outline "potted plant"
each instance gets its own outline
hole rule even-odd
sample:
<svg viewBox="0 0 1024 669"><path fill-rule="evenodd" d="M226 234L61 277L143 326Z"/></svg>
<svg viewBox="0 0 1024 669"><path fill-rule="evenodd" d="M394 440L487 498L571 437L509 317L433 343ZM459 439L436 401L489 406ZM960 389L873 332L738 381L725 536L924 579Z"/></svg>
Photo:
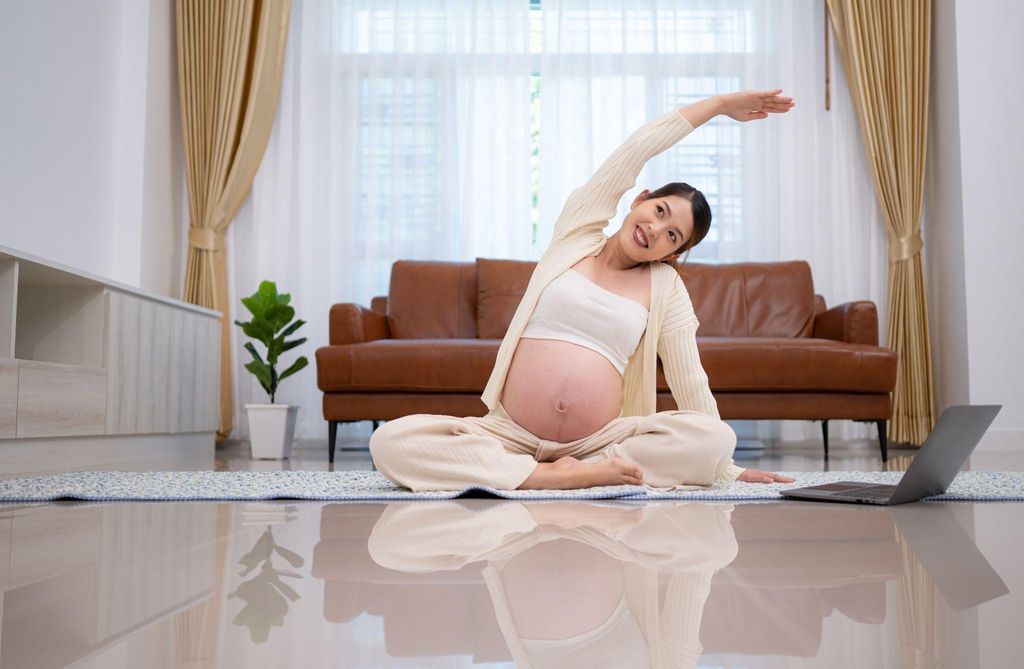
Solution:
<svg viewBox="0 0 1024 669"><path fill-rule="evenodd" d="M259 459L288 459L290 455L297 415L299 407L275 403L275 395L280 382L305 367L309 361L302 355L278 375L277 364L282 354L304 343L306 338L285 341L285 337L292 334L305 323L301 320L292 321L295 315L294 309L289 305L290 294L278 294L275 282L262 281L256 293L240 300L253 316L249 322L234 321L246 335L262 343L266 348L266 361L262 358L251 341L244 345L254 359L244 366L255 376L269 396L270 404L246 404L250 433L252 457Z"/></svg>

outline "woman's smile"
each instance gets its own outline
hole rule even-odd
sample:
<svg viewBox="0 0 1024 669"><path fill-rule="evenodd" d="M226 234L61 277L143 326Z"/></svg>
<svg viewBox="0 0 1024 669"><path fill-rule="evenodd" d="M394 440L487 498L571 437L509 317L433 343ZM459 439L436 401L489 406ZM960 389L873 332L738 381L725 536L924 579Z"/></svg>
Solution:
<svg viewBox="0 0 1024 669"><path fill-rule="evenodd" d="M634 240L637 244L643 248L649 248L649 243L648 238L639 225L635 228L633 236Z"/></svg>

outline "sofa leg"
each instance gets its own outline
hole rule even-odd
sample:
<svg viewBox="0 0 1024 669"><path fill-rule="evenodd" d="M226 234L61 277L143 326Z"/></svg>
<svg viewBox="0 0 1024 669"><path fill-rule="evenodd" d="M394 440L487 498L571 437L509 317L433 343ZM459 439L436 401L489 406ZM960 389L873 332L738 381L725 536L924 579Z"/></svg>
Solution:
<svg viewBox="0 0 1024 669"><path fill-rule="evenodd" d="M882 462L887 462L887 420L878 420L876 423L878 431Z"/></svg>
<svg viewBox="0 0 1024 669"><path fill-rule="evenodd" d="M824 450L824 456L827 461L829 456L828 443L828 419L824 419L822 422L822 431Z"/></svg>
<svg viewBox="0 0 1024 669"><path fill-rule="evenodd" d="M373 431L375 431L379 427L380 421L376 420L373 420L372 423Z"/></svg>
<svg viewBox="0 0 1024 669"><path fill-rule="evenodd" d="M335 454L336 440L338 421L331 420L329 423L329 463L333 463Z"/></svg>

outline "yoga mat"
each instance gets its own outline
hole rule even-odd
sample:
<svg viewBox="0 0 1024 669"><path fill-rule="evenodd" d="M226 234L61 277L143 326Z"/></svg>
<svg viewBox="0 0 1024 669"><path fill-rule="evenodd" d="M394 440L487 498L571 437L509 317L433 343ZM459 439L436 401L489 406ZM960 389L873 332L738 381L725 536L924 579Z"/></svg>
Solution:
<svg viewBox="0 0 1024 669"><path fill-rule="evenodd" d="M157 472L121 472L87 471L48 476L0 481L0 502L42 502L66 499L93 501L178 501L201 500L228 501L286 499L352 501L389 501L450 499L471 494L488 494L502 498L520 500L575 500L616 499L641 501L666 499L728 501L778 500L782 489L849 480L893 484L898 482L903 472L783 472L797 482L784 484L765 484L734 482L716 484L708 488L662 491L634 485L610 486L571 490L497 490L485 487L470 487L460 490L416 493L393 485L377 471L337 471L212 472L208 471ZM926 500L1024 501L1024 472L961 471L946 493Z"/></svg>

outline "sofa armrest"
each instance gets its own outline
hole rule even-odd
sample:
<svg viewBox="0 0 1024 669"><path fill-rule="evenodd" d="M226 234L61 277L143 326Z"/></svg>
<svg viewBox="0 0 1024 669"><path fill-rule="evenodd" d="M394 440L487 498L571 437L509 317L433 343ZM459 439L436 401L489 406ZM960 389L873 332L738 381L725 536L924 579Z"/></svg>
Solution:
<svg viewBox="0 0 1024 669"><path fill-rule="evenodd" d="M331 345L340 345L372 341L389 337L390 331L386 315L352 303L334 304L330 309L329 322L329 341Z"/></svg>
<svg viewBox="0 0 1024 669"><path fill-rule="evenodd" d="M816 319L820 314L824 313L827 309L826 303L824 297L818 294L814 294L813 312Z"/></svg>
<svg viewBox="0 0 1024 669"><path fill-rule="evenodd" d="M371 310L378 312L382 314L387 314L388 296L377 296L372 298L371 303Z"/></svg>
<svg viewBox="0 0 1024 669"><path fill-rule="evenodd" d="M814 323L813 334L814 338L821 338L859 344L878 345L878 322L876 306L872 301L856 301L841 304L816 315Z"/></svg>

